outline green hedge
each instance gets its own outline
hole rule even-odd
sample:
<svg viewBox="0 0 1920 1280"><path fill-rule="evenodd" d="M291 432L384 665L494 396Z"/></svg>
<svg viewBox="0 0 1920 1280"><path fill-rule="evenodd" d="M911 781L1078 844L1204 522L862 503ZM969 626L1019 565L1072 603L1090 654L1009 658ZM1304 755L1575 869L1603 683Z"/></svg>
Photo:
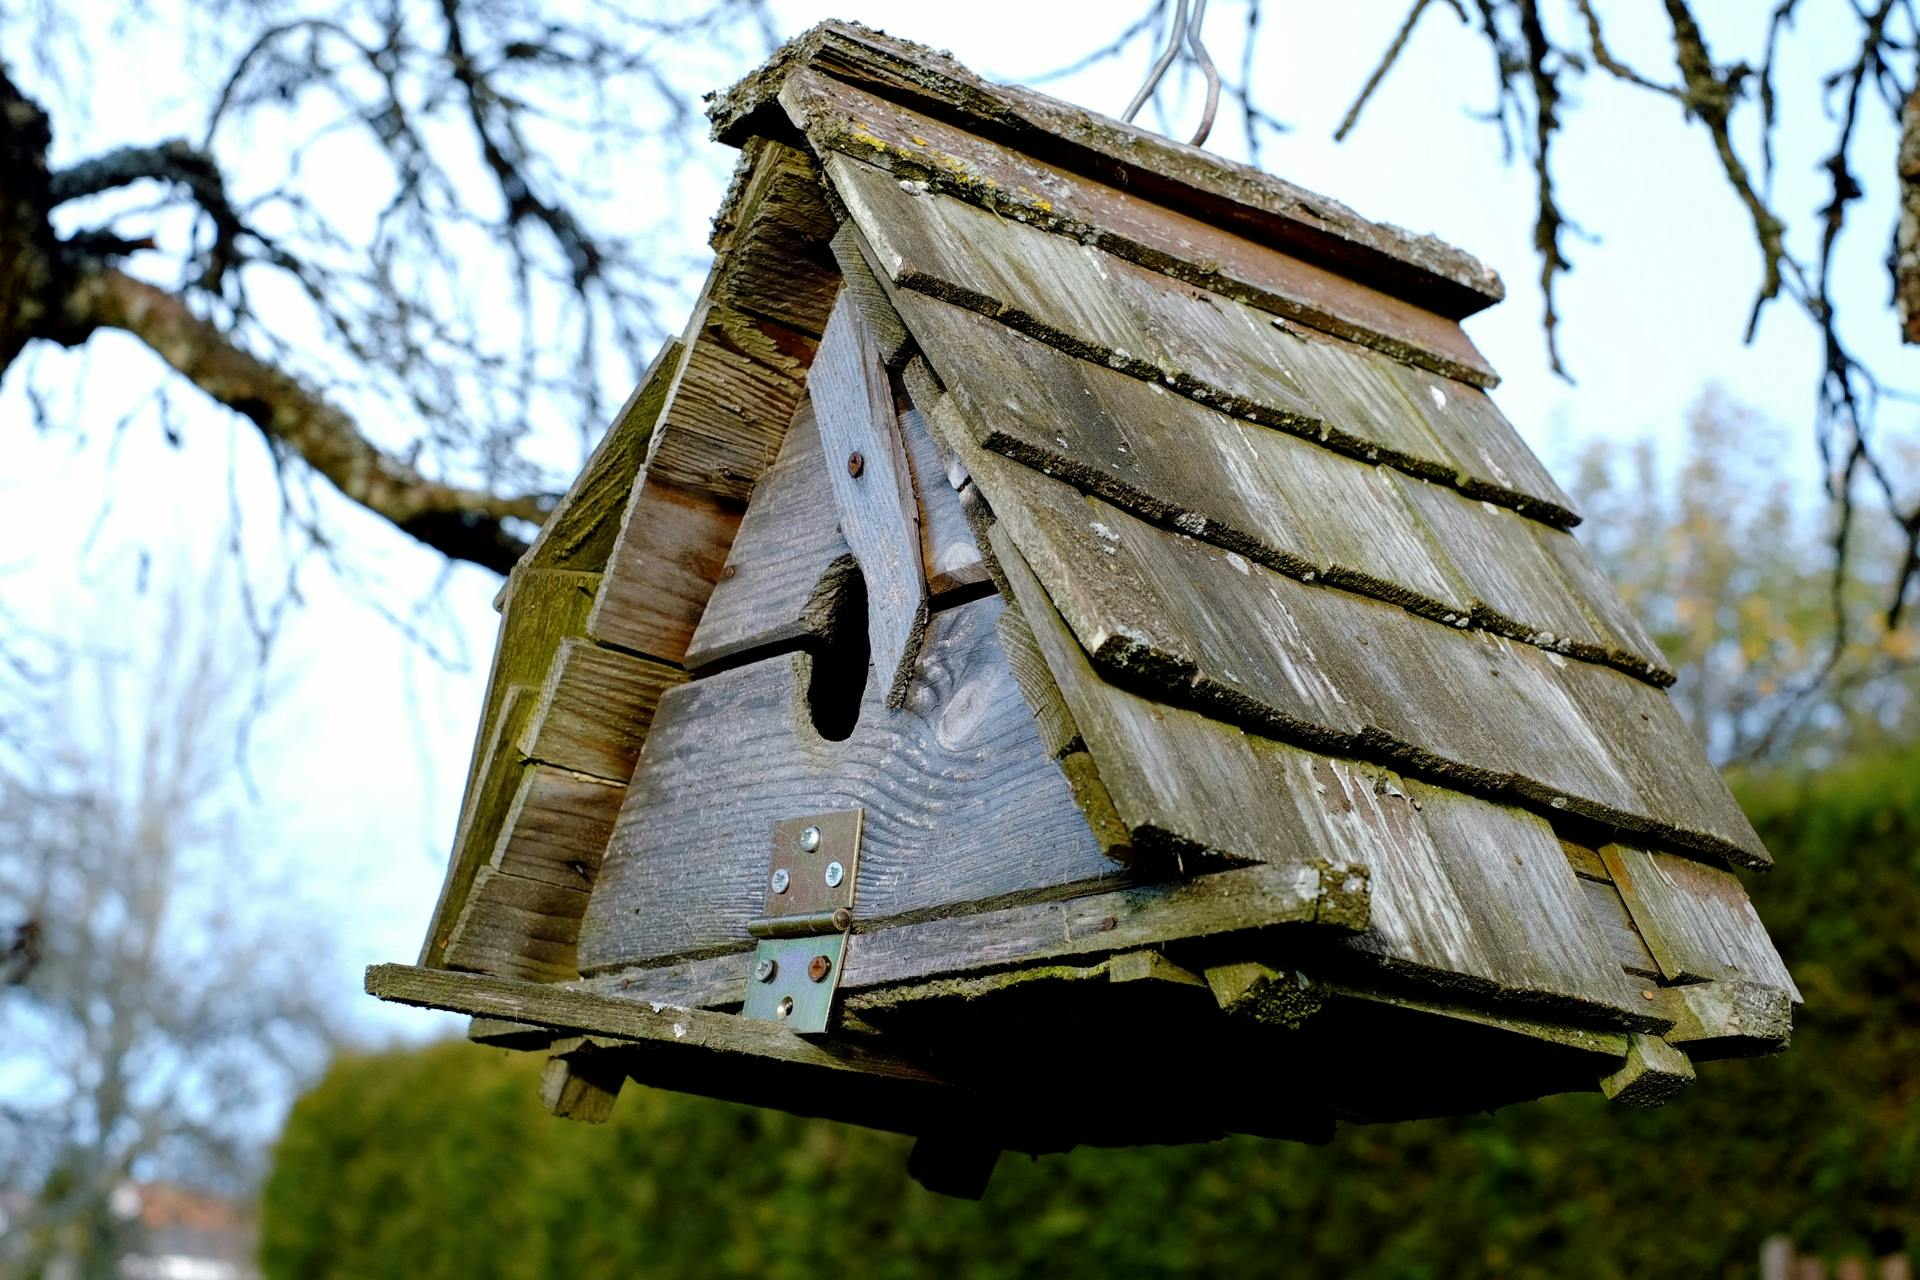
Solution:
<svg viewBox="0 0 1920 1280"><path fill-rule="evenodd" d="M1781 865L1750 884L1808 999L1791 1052L1777 1059L1705 1065L1698 1086L1659 1112L1612 1110L1596 1097L1565 1097L1475 1118L1346 1131L1326 1149L1244 1139L1203 1146L1004 1158L984 1203L935 1198L904 1177L905 1139L629 1086L606 1127L551 1120L535 1100L539 1060L455 1043L343 1059L290 1116L264 1195L263 1264L272 1280L313 1277L502 1280L546 1278L1275 1274L1404 1277L1476 1275L1686 1277L1752 1275L1761 1239L1777 1230L1831 1253L1900 1248L1920 1232L1920 755L1908 754L1800 781L1771 779L1744 797Z"/></svg>

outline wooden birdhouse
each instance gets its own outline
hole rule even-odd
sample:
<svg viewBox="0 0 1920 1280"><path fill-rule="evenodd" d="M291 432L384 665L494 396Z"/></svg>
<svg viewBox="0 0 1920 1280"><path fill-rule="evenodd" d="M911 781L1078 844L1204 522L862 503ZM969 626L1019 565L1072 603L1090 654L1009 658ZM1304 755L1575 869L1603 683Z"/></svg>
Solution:
<svg viewBox="0 0 1920 1280"><path fill-rule="evenodd" d="M420 964L370 970L375 995L474 1014L474 1039L545 1051L553 1109L594 1119L626 1079L920 1134L914 1171L941 1189L978 1192L999 1150L1198 1140L1236 1132L1325 1141L1336 1125L1466 1112L1572 1089L1653 1104L1692 1079L1694 1061L1780 1049L1799 995L1730 867L1765 869L1770 857L1670 703L1662 655L1573 537L1574 507L1486 395L1496 377L1458 324L1503 293L1478 261L1252 170L1024 90L987 84L944 57L863 28L830 22L796 41L713 105L716 134L744 156L713 236L717 261L683 339L666 348L511 579L457 841Z"/></svg>

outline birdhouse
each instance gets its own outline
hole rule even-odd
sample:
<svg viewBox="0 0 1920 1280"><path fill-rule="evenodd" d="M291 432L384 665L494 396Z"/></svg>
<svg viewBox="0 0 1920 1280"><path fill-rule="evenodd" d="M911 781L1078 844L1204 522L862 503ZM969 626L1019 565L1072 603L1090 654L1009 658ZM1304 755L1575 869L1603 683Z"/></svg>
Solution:
<svg viewBox="0 0 1920 1280"><path fill-rule="evenodd" d="M1575 1089L1654 1104L1694 1078L1693 1062L1782 1048L1799 995L1731 868L1765 869L1770 857L1665 694L1673 672L1570 532L1579 515L1487 395L1497 378L1458 323L1502 297L1497 276L1469 256L1253 170L1022 89L988 84L941 55L857 26L824 24L713 103L716 136L744 155L714 232L715 264L683 338L667 346L511 578L455 847L419 965L371 969L375 995L473 1014L473 1038L547 1053L546 1100L559 1113L602 1118L624 1079L919 1134L912 1167L930 1186L977 1194L1000 1150L1202 1140L1239 1132L1323 1142L1337 1126L1466 1112Z"/></svg>

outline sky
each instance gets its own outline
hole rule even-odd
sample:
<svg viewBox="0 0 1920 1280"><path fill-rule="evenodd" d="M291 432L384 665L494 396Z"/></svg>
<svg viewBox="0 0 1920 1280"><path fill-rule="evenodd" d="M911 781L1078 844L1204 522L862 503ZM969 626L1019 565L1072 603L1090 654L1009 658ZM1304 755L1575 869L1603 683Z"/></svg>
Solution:
<svg viewBox="0 0 1920 1280"><path fill-rule="evenodd" d="M1437 4L1349 142L1335 145L1330 134L1406 10L1400 1L1336 5L1267 0L1257 64L1259 97L1292 131L1264 145L1269 170L1376 219L1434 233L1490 262L1507 282L1508 301L1466 322L1469 333L1506 379L1495 398L1550 463L1592 437L1670 440L1698 391L1715 381L1783 425L1778 462L1817 498L1808 424L1819 352L1807 322L1778 304L1751 345L1741 341L1760 266L1742 210L1718 175L1705 134L1680 128L1672 102L1595 77L1580 83L1558 163L1563 205L1592 238L1569 245L1577 268L1561 282L1562 349L1577 386L1547 370L1533 251L1531 177L1476 115L1492 104L1492 75L1485 49ZM293 909L325 926L333 944L313 972L364 1036L418 1035L457 1027L456 1020L379 1007L357 992L365 964L414 958L443 872L493 640L495 576L469 566L448 567L348 504L321 496L331 530L356 565L348 580L308 564L272 664L285 693L234 785L250 853L283 873ZM145 417L116 430L163 374L133 341L105 334L77 353L41 352L39 381L54 389L57 429L35 428L19 370L0 389L0 601L19 621L98 642L150 625L159 587L242 545L252 579L266 587L286 572L276 530L280 479L252 428L183 395L177 448ZM1131 4L973 0L966 4L779 2L773 8L783 35L828 16L852 17L945 49L990 78L1017 81L1070 62L1114 36L1136 11ZM198 129L199 95L154 93L167 58L144 44L96 41L87 116L58 119L57 159ZM1809 15L1783 74L1778 204L1796 220L1820 202L1826 123L1812 86L1842 58L1850 22L1825 30ZM1882 265L1892 205L1882 174L1872 172L1837 284L1844 306L1867 319L1852 338L1893 377L1913 380L1914 357L1896 348ZM681 255L696 257L734 156L704 139L671 193L642 168L605 177L652 213L666 199ZM1045 86L1049 93L1111 113L1129 98L1152 52L1141 42L1117 60ZM1671 74L1653 6L1616 5L1615 52L1664 76ZM1708 31L1725 30L1722 58L1755 55L1767 5L1722 0L1697 6ZM1235 0L1215 0L1206 33L1221 64L1237 66L1246 10ZM751 67L749 58L696 50L673 70L717 88ZM1892 130L1876 118L1863 135L1860 155L1892 159ZM1244 159L1244 141L1229 113L1211 145L1223 155ZM389 617L419 608L440 659ZM545 441L551 459L577 457L578 440ZM1168 108L1179 132L1196 110L1192 98ZM19 64L31 54L0 36L0 53ZM103 18L112 6L87 0L73 12ZM690 272L677 306L682 315L700 281Z"/></svg>

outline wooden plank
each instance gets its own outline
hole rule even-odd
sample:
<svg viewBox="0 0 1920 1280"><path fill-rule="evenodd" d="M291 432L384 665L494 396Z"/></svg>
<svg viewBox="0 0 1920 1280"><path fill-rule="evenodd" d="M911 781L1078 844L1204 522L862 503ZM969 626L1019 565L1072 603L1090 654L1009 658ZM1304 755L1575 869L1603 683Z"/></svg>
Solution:
<svg viewBox="0 0 1920 1280"><path fill-rule="evenodd" d="M820 607L822 581L851 567L851 553L839 529L810 400L802 399L774 465L761 480L742 520L722 571L685 654L685 663L697 671L758 651L772 651L823 638L829 627L829 611Z"/></svg>
<svg viewBox="0 0 1920 1280"><path fill-rule="evenodd" d="M663 698L594 893L582 942L583 966L590 972L741 946L747 921L764 907L768 842L774 821L800 814L857 807L866 811L856 915L881 918L1097 884L1121 870L1103 855L1060 773L1048 758L994 632L1001 603L989 597L935 615L904 707L884 707L876 681L869 681L851 735L841 742L820 738L808 720L806 694L812 663L807 655L788 655L733 669L671 690Z"/></svg>
<svg viewBox="0 0 1920 1280"><path fill-rule="evenodd" d="M1167 394L1159 386L1068 355L953 306L908 295L901 302L945 388L956 397L975 440L985 447L1054 474L1158 524L1204 539L1298 578L1328 580L1451 624L1467 615L1470 597L1442 548L1430 539L1376 467Z"/></svg>
<svg viewBox="0 0 1920 1280"><path fill-rule="evenodd" d="M989 582L989 575L956 488L948 482L947 467L920 411L910 407L900 410L898 418L919 510L920 551L929 595L937 601Z"/></svg>
<svg viewBox="0 0 1920 1280"><path fill-rule="evenodd" d="M841 990L864 990L922 978L1005 967L1092 960L1135 949L1175 942L1229 946L1293 925L1329 924L1336 928L1365 914L1365 886L1350 890L1324 880L1319 868L1298 865L1243 868L1053 902L1038 903L853 934Z"/></svg>
<svg viewBox="0 0 1920 1280"><path fill-rule="evenodd" d="M1254 168L1229 161L1023 88L987 83L943 54L856 24L833 22L815 28L777 59L719 97L712 110L718 136L732 142L765 124L755 115L798 74L826 74L901 101L937 103L939 112L987 135L1010 137L1017 145L1060 160L1213 221L1228 223L1346 268L1461 316L1501 297L1497 276L1477 260L1432 238L1365 221L1338 204ZM1433 294L1445 290L1466 309L1455 309Z"/></svg>
<svg viewBox="0 0 1920 1280"><path fill-rule="evenodd" d="M1080 499L1063 483L978 450L966 460L996 513L1099 669L1123 681L1138 681L1248 728L1318 750L1373 756L1450 786L1523 801L1545 812L1569 812L1623 831L1647 832L1710 855L1764 866L1766 851L1662 692L1630 676L1485 633L1447 628L1368 598L1304 583L1202 542L1157 529L1098 499Z"/></svg>
<svg viewBox="0 0 1920 1280"><path fill-rule="evenodd" d="M866 579L871 658L889 707L901 706L928 620L927 586L922 559L919 504L895 412L893 391L876 339L860 315L856 301L848 295L835 306L808 382L841 530Z"/></svg>
<svg viewBox="0 0 1920 1280"><path fill-rule="evenodd" d="M596 646L582 637L563 640L542 692L538 712L522 737L520 753L533 760L624 785L629 777L662 692L685 681L685 673L675 667Z"/></svg>
<svg viewBox="0 0 1920 1280"><path fill-rule="evenodd" d="M685 348L678 339L669 339L657 354L580 473L547 520L523 560L526 564L546 568L599 572L604 569L616 539L631 490L637 478L668 391L678 373Z"/></svg>
<svg viewBox="0 0 1920 1280"><path fill-rule="evenodd" d="M1246 867L1067 898L900 923L859 921L849 942L839 987L844 993L876 993L871 1001L850 1001L852 1012L899 1004L899 984L942 980L1015 966L1089 962L1137 948L1185 941L1220 946L1253 939L1271 941L1274 931L1312 924L1328 934L1351 932L1367 920L1366 883L1349 884L1344 876L1329 878L1317 867L1295 864ZM693 1005L737 1003L750 973L750 951L671 965L631 969L587 980L596 989L629 993L629 998L669 999Z"/></svg>
<svg viewBox="0 0 1920 1280"><path fill-rule="evenodd" d="M1676 1023L1663 1037L1697 1061L1773 1054L1786 1048L1791 1035L1794 997L1785 990L1748 982L1727 980L1691 983L1659 989L1658 995L1664 1011Z"/></svg>
<svg viewBox="0 0 1920 1280"><path fill-rule="evenodd" d="M628 1074L621 1050L622 1042L590 1037L569 1037L553 1044L553 1052L543 1070L540 1091L542 1102L554 1116L589 1123L606 1123Z"/></svg>
<svg viewBox="0 0 1920 1280"><path fill-rule="evenodd" d="M1569 839L1563 835L1561 841L1563 851L1577 874L1590 879L1611 884L1610 874L1596 851L1587 845Z"/></svg>
<svg viewBox="0 0 1920 1280"><path fill-rule="evenodd" d="M905 191L873 167L832 156L828 163L883 277L906 290L971 310L1058 349L1246 420L1302 436L1364 461L1389 463L1416 475L1497 495L1496 500L1561 525L1577 521L1568 500L1496 411L1469 413L1478 401L1455 408L1446 433L1475 445L1463 457L1432 427L1436 406L1412 403L1390 360L1349 344L1310 336L1243 303L1140 268L1069 239L1034 231L958 201ZM1489 454L1506 462L1496 477L1484 459Z"/></svg>
<svg viewBox="0 0 1920 1280"><path fill-rule="evenodd" d="M1534 816L1400 778L1391 772L1314 755L1249 735L1194 712L1149 701L1106 683L1094 672L1013 545L995 526L995 555L1107 782L1123 821L1189 848L1286 864L1320 862L1351 863L1371 873L1371 913L1367 931L1349 945L1392 968L1435 977L1487 997L1555 1001L1633 1023L1648 1016L1624 984L1579 901L1575 878L1547 824Z"/></svg>
<svg viewBox="0 0 1920 1280"><path fill-rule="evenodd" d="M769 138L756 138L746 144L728 199L715 218L711 243L724 267L717 275L714 297L728 306L765 317L797 332L818 337L840 286L839 272L829 244L837 222L827 203L812 159L806 152Z"/></svg>
<svg viewBox="0 0 1920 1280"><path fill-rule="evenodd" d="M552 1029L502 1019L474 1017L469 1020L467 1038L477 1044L520 1051L545 1051L555 1038Z"/></svg>
<svg viewBox="0 0 1920 1280"><path fill-rule="evenodd" d="M514 875L486 866L478 870L444 952L447 967L539 982L557 982L577 977L576 946L588 895L575 889Z"/></svg>
<svg viewBox="0 0 1920 1280"><path fill-rule="evenodd" d="M1345 367L1365 363L1399 386L1406 401L1459 465L1456 483L1467 495L1506 504L1508 494L1524 494L1527 501L1515 505L1524 513L1564 529L1580 522L1576 507L1483 389L1342 344L1326 343L1322 349L1342 356Z"/></svg>
<svg viewBox="0 0 1920 1280"><path fill-rule="evenodd" d="M674 663L681 663L739 528L740 508L731 502L661 482L648 471L635 488L598 597L586 625L586 634L598 643Z"/></svg>
<svg viewBox="0 0 1920 1280"><path fill-rule="evenodd" d="M747 1059L804 1067L815 1073L848 1074L934 1086L935 1095L944 1091L932 1074L901 1059L851 1042L800 1038L778 1024L645 1001L620 999L568 987L398 965L373 965L367 970L365 990L379 999L627 1040L695 1059L709 1068Z"/></svg>
<svg viewBox="0 0 1920 1280"><path fill-rule="evenodd" d="M1396 475L1393 481L1435 544L1445 548L1470 588L1473 623L1496 633L1585 661L1616 665L1632 674L1663 686L1671 683L1671 676L1656 653L1628 653L1618 637L1603 629L1580 599L1578 587L1564 579L1534 530L1566 539L1563 531L1540 529L1539 523L1427 481Z"/></svg>
<svg viewBox="0 0 1920 1280"><path fill-rule="evenodd" d="M1350 945L1371 952L1393 967L1408 965L1480 980L1489 995L1528 998L1569 1007L1588 1005L1611 1012L1625 1025L1647 1025L1649 1015L1635 988L1628 984L1592 920L1581 891L1548 824L1537 816L1409 779L1366 790L1364 773L1341 778L1337 769L1317 764L1314 773L1328 789L1321 808L1348 806L1351 819L1401 838L1379 839L1367 861L1375 880L1373 927ZM1450 902L1437 891L1450 888Z"/></svg>
<svg viewBox="0 0 1920 1280"><path fill-rule="evenodd" d="M1609 1100L1622 1105L1650 1108L1663 1105L1696 1078L1687 1055L1655 1036L1637 1033L1631 1037L1626 1062L1616 1071L1602 1078L1601 1090Z"/></svg>
<svg viewBox="0 0 1920 1280"><path fill-rule="evenodd" d="M1081 745L1080 733L1029 627L1018 609L1008 609L1001 614L996 626L999 639L1019 687L1034 715L1042 747L1051 758L1057 759Z"/></svg>
<svg viewBox="0 0 1920 1280"><path fill-rule="evenodd" d="M1456 322L1314 262L1252 241L1217 223L1140 198L1140 194L1076 175L1034 156L1022 154L918 112L839 83L801 73L780 98L822 154L838 152L886 169L892 178L979 204L996 214L1101 247L1114 255L1241 299L1287 317L1455 376L1492 386L1498 379Z"/></svg>
<svg viewBox="0 0 1920 1280"><path fill-rule="evenodd" d="M1730 872L1670 854L1621 844L1608 844L1598 850L1648 947L1670 981L1743 981L1788 992L1797 1004L1800 994L1738 879Z"/></svg>
<svg viewBox="0 0 1920 1280"><path fill-rule="evenodd" d="M489 864L499 871L583 893L590 892L624 795L624 783L614 783L542 764L530 764L521 771L519 788L503 825Z"/></svg>
<svg viewBox="0 0 1920 1280"><path fill-rule="evenodd" d="M841 271L843 289L852 299L873 333L884 362L890 370L899 367L912 353L912 338L887 299L887 288L875 275L866 257L855 225L851 221L840 224L831 241L835 259Z"/></svg>
<svg viewBox="0 0 1920 1280"><path fill-rule="evenodd" d="M635 485L608 563L607 581L587 631L599 643L681 663L738 528L741 507L777 453L804 389L806 373L838 283L828 243L833 223L812 183L810 161L792 148L767 143L748 156L716 226L717 259L686 331L686 354L665 400L640 482Z"/></svg>
<svg viewBox="0 0 1920 1280"><path fill-rule="evenodd" d="M468 789L441 890L422 949L423 963L442 964L448 942L465 904L475 875L489 860L519 788L524 762L514 747L530 721L538 699L538 689L522 685L508 685L488 742L474 754L479 780Z"/></svg>
<svg viewBox="0 0 1920 1280"><path fill-rule="evenodd" d="M1674 675L1661 648L1576 538L1569 532L1552 529L1536 523L1529 527L1548 559L1552 561L1582 607L1590 614L1611 648L1615 664L1629 670L1641 663L1652 682L1664 686L1672 685Z"/></svg>
<svg viewBox="0 0 1920 1280"><path fill-rule="evenodd" d="M1706 760L1701 744L1667 695L1645 684L1587 664L1569 663L1546 670L1574 711L1605 744L1611 759L1645 802L1640 811L1645 821L1619 824L1624 831L1644 833L1659 842L1760 871L1772 866L1771 857L1717 769Z"/></svg>
<svg viewBox="0 0 1920 1280"><path fill-rule="evenodd" d="M1580 876L1578 882L1594 924L1609 951L1625 972L1650 981L1658 981L1660 969L1634 924L1618 891L1610 881L1597 881Z"/></svg>

